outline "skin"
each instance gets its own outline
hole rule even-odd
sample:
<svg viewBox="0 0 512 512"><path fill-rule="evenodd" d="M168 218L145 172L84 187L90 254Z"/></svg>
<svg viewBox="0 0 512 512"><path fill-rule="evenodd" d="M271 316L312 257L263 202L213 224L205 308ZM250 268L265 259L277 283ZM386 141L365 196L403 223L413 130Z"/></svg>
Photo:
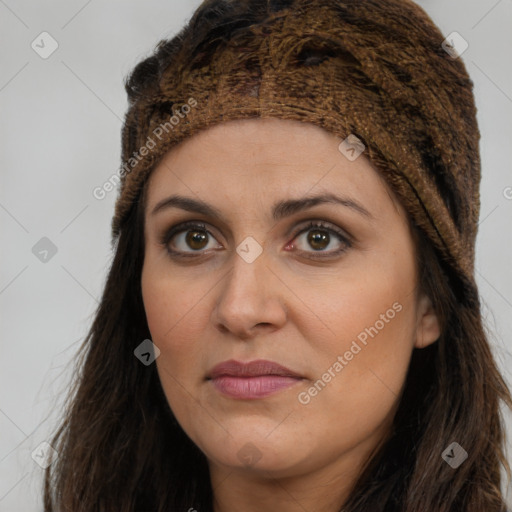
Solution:
<svg viewBox="0 0 512 512"><path fill-rule="evenodd" d="M156 362L164 393L180 425L207 457L214 490L214 512L240 511L338 511L370 456L386 438L397 407L413 348L426 346L440 338L439 323L429 299L417 288L418 276L414 244L404 209L364 154L350 162L338 149L341 139L314 125L273 118L232 121L201 131L168 152L150 177L145 214L146 249L142 275L143 300L152 339L161 352ZM302 375L303 380L266 398L254 400L233 399L220 394L205 377L214 365L228 359L243 361L262 359L272 360ZM371 218L343 205L332 203L319 204L276 221L271 216L272 205L279 200L296 199L325 192L349 197L368 210ZM305 405L299 400L349 349L359 334L377 322L397 302L402 309L369 339L345 366ZM170 227L192 220L206 223L208 239L190 245L181 231L167 245L177 251L200 254L190 261L171 256L160 239ZM152 213L156 205L174 193L207 202L220 211L222 219L171 207ZM331 232L320 231L328 240L315 245L308 241L308 235L319 234L316 227L300 233L310 219L320 221L349 235L350 247ZM250 235L264 251L249 264L235 250ZM238 457L249 451L253 459ZM328 256L323 259L312 259L320 253Z"/></svg>

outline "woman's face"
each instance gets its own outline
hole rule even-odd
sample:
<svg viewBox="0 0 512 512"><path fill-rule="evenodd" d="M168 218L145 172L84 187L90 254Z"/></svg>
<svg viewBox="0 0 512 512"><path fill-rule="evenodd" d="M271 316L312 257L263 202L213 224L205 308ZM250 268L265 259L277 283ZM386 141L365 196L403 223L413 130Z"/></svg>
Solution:
<svg viewBox="0 0 512 512"><path fill-rule="evenodd" d="M202 131L169 152L150 176L145 217L145 256L142 277L143 300L153 343L162 351L155 362L167 400L182 428L208 458L211 470L262 472L278 477L303 475L315 471L330 471L332 478L355 471L387 434L401 393L413 348L427 345L439 338L439 328L429 300L418 292L414 245L403 208L395 203L390 191L364 154L351 161L338 148L342 140L314 125L279 119L253 119L227 122ZM261 361L245 368L243 363Z"/></svg>

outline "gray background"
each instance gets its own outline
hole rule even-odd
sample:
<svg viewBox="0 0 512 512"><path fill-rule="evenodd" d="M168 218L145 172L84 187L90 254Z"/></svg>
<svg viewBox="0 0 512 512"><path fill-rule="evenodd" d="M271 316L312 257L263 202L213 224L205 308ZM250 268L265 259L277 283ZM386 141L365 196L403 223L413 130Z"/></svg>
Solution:
<svg viewBox="0 0 512 512"><path fill-rule="evenodd" d="M0 274L1 349L0 356L0 512L41 511L41 469L30 455L47 439L57 420L71 374L70 362L90 325L111 259L110 224L116 191L99 201L91 193L117 171L120 160L120 129L127 103L121 79L163 38L176 34L200 2L196 0L105 1L93 0L52 1L0 0L0 142L0 220L2 243ZM512 68L509 60L512 47L512 0L423 0L419 2L446 35L457 30L470 45L462 57L474 82L482 140L481 217L477 241L476 272L484 313L498 361L510 384L512 355L512 177L509 153L512 129ZM44 30L50 33L59 46L51 56L44 60L30 46ZM43 263L31 250L42 237L50 238L58 252ZM511 432L512 417L506 413L507 425Z"/></svg>

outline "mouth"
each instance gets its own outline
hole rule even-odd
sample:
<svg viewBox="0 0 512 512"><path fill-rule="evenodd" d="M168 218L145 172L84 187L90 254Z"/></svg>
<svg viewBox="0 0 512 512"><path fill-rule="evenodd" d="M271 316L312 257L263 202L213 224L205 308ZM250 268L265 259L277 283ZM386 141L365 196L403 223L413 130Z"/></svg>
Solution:
<svg viewBox="0 0 512 512"><path fill-rule="evenodd" d="M303 380L301 375L283 366L271 361L263 360L256 360L246 363L230 360L217 365L211 370L206 379L211 382L217 391L226 396L239 399L257 399L272 395L294 385Z"/></svg>

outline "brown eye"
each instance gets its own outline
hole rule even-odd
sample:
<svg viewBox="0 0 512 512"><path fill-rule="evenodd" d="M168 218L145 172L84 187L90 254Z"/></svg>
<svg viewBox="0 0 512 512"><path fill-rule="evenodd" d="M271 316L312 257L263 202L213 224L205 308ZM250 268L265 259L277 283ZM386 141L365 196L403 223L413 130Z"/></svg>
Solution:
<svg viewBox="0 0 512 512"><path fill-rule="evenodd" d="M298 240L299 243L293 242L293 246L297 248L301 253L310 254L308 257L330 257L338 255L345 251L352 246L349 236L345 234L335 226L329 227L321 222L313 221L301 229L293 240ZM307 237L302 236L307 234Z"/></svg>
<svg viewBox="0 0 512 512"><path fill-rule="evenodd" d="M187 231L185 239L186 244L191 248L195 250L199 250L204 248L205 244L208 240L208 235L206 232L194 231Z"/></svg>
<svg viewBox="0 0 512 512"><path fill-rule="evenodd" d="M327 232L318 230L310 230L308 237L308 242L313 249L317 250L321 250L328 246L330 240L330 236Z"/></svg>
<svg viewBox="0 0 512 512"><path fill-rule="evenodd" d="M207 230L205 225L191 222L173 227L162 236L160 242L167 250L171 254L177 256L198 256L204 253L206 249L223 247L220 244L209 247L211 241L215 240L212 234Z"/></svg>

